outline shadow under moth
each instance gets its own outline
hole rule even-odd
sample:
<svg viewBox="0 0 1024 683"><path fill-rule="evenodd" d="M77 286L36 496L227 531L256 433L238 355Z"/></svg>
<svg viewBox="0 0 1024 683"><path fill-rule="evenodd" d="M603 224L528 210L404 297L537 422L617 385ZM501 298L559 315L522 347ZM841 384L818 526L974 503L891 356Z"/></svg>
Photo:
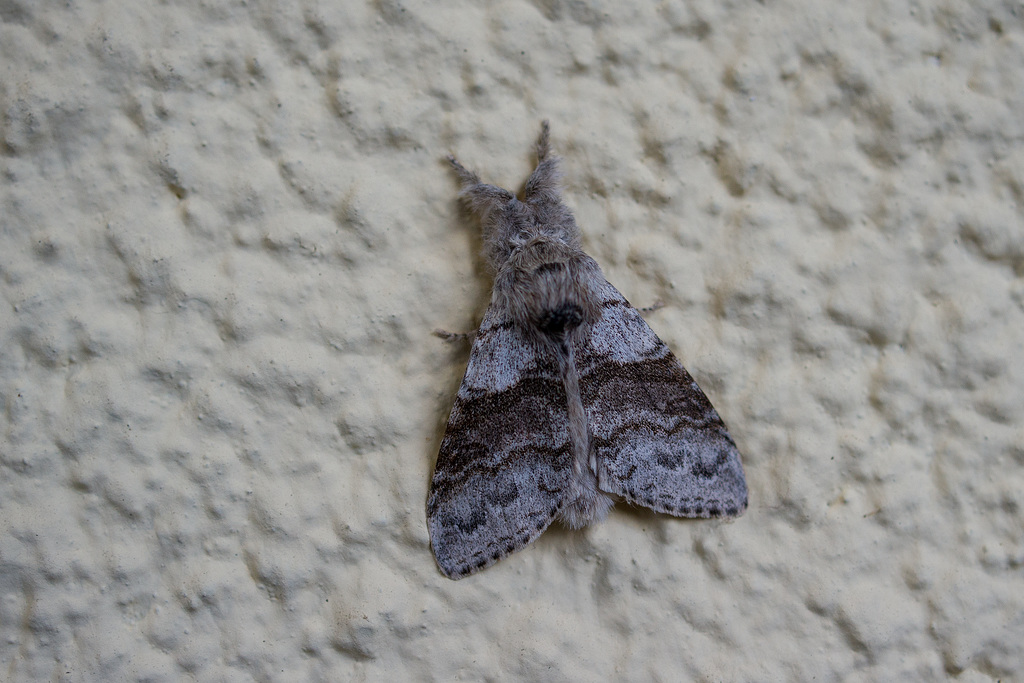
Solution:
<svg viewBox="0 0 1024 683"><path fill-rule="evenodd" d="M474 339L467 369L450 414L431 482L426 511L431 545L442 574L453 579L465 577L530 544L556 519L574 529L602 519L617 499L680 517L734 517L747 508L747 489L739 453L721 418L691 376L622 294L605 279L598 264L582 250L579 228L559 194L557 159L551 155L546 121L536 146L538 164L528 179L521 199L507 190L483 183L452 156L447 157L461 183L461 196L482 222L485 256L495 275L491 301Z"/></svg>

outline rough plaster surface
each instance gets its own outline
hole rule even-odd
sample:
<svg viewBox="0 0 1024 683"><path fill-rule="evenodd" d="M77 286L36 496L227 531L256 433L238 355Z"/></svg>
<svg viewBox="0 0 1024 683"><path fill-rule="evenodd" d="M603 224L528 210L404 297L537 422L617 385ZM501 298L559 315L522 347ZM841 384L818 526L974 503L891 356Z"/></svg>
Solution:
<svg viewBox="0 0 1024 683"><path fill-rule="evenodd" d="M558 2L315 1L120 2L0 0L0 420L0 680L667 680L723 681L1024 680L1024 5L1020 2ZM635 304L668 303L648 319L706 389L742 449L751 491L750 511L735 523L691 522L620 508L603 524L578 533L554 528L531 548L457 584L438 574L428 547L423 505L437 447L469 350L429 336L432 328L472 329L490 296L476 228L459 208L442 156L451 149L489 181L516 186L531 168L530 145L547 116L588 250Z"/></svg>

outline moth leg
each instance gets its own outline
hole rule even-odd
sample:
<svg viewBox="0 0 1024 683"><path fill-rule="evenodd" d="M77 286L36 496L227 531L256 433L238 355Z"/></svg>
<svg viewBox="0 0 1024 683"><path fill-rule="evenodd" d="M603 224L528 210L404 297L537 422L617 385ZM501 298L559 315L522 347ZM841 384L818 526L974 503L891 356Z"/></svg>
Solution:
<svg viewBox="0 0 1024 683"><path fill-rule="evenodd" d="M665 307L665 304L662 300L657 300L649 306L636 309L641 313L645 314L653 312Z"/></svg>
<svg viewBox="0 0 1024 683"><path fill-rule="evenodd" d="M451 332L439 329L436 329L431 333L449 343L465 341L474 341L479 331L475 330L465 333L461 333Z"/></svg>

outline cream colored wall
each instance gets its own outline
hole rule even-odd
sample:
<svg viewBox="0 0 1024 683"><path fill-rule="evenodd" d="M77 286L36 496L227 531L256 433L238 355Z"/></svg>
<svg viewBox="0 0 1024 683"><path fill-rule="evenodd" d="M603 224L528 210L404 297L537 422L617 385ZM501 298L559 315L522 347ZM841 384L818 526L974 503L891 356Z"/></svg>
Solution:
<svg viewBox="0 0 1024 683"><path fill-rule="evenodd" d="M0 4L0 399L0 680L694 680L698 681L1019 680L1024 677L1024 474L1024 5L1008 2L397 2L31 2ZM750 511L735 523L690 522L623 508L587 531L550 530L533 546L458 584L439 575L428 546L423 507L436 449L469 352L431 337L432 328L471 330L490 295L475 227L460 210L443 155L453 150L491 182L515 186L526 177L540 118L548 118L587 249L631 301L668 304L647 318L708 392L742 450L751 491Z"/></svg>

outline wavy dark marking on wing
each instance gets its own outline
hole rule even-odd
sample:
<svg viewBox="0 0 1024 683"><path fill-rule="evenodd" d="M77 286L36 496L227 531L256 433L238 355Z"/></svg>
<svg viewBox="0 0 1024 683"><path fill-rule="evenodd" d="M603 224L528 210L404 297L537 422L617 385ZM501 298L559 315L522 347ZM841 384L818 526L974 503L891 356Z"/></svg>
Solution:
<svg viewBox="0 0 1024 683"><path fill-rule="evenodd" d="M704 393L663 342L652 331L640 315L607 281L600 291L602 315L585 347L578 350L581 395L587 410L600 487L634 503L677 516L696 517L737 516L747 507L747 490L738 451L725 426Z"/></svg>
<svg viewBox="0 0 1024 683"><path fill-rule="evenodd" d="M533 447L536 435L524 427L528 425L545 425L564 417L566 405L561 383L545 377L531 377L524 379L507 390L467 398L459 394L451 412L440 450L447 455L443 472L439 473L441 479L465 476L467 470L500 469L516 452ZM569 438L563 426L562 432Z"/></svg>
<svg viewBox="0 0 1024 683"><path fill-rule="evenodd" d="M484 568L534 541L549 525L560 509L570 473L573 452L568 429L567 402L556 363L513 326L503 324L498 311L489 310L471 351L470 362L451 413L441 445L427 504L428 529L437 562L446 577L460 578Z"/></svg>

